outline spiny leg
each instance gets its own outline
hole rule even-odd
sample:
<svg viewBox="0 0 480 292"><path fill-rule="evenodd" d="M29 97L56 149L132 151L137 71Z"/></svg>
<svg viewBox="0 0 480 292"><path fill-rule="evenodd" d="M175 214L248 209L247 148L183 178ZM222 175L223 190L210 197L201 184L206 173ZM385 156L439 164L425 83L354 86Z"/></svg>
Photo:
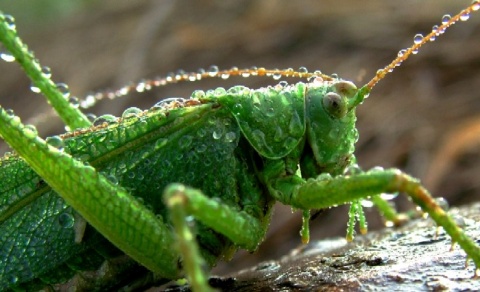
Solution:
<svg viewBox="0 0 480 292"><path fill-rule="evenodd" d="M334 177L327 175L322 175L315 179L309 179L307 182L300 178L277 179L272 181L272 188L278 190L274 194L277 199L285 203L301 209L325 208L354 201L359 199L363 199L383 193L390 193L403 192L409 195L413 202L419 206L425 212L440 226L442 226L451 237L453 242L458 243L470 258L473 260L478 270L480 267L480 249L471 238L470 239L455 222L438 204L425 188L421 185L419 181L397 169L381 170L375 169L366 172L352 175L341 175Z"/></svg>
<svg viewBox="0 0 480 292"><path fill-rule="evenodd" d="M236 245L251 251L255 250L265 233L265 229L260 220L244 212L236 210L228 206L206 196L199 190L186 187L180 184L170 184L165 191L164 198L166 204L169 208L176 235L178 240L178 246L183 259L183 264L188 280L194 291L209 291L207 280L208 276L204 268L206 264L204 260L200 255L199 248L194 235L187 221L188 217L192 216L217 232L223 234L235 243Z"/></svg>
<svg viewBox="0 0 480 292"><path fill-rule="evenodd" d="M0 107L0 134L45 181L94 227L115 245L138 262L159 275L170 279L177 278L179 274L176 264L179 255L170 248L175 243L169 228L150 211L124 189L114 184L92 167L74 159L69 155L49 145L42 139L37 136L36 132L22 124L19 118L10 111L7 111Z"/></svg>

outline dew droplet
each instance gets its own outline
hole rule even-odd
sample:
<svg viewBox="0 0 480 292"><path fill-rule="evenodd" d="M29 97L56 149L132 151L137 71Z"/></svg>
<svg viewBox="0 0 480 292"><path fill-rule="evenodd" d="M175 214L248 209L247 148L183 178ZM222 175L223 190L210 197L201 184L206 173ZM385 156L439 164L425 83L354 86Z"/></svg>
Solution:
<svg viewBox="0 0 480 292"><path fill-rule="evenodd" d="M25 125L22 131L23 133L26 137L31 139L37 137L38 135L37 129L32 125Z"/></svg>
<svg viewBox="0 0 480 292"><path fill-rule="evenodd" d="M472 6L472 10L474 11L476 11L480 10L480 2L479 0L475 0L471 2L473 3L471 4L475 4Z"/></svg>
<svg viewBox="0 0 480 292"><path fill-rule="evenodd" d="M282 128L279 126L278 125L275 131L274 140L275 142L279 142L284 138L284 134Z"/></svg>
<svg viewBox="0 0 480 292"><path fill-rule="evenodd" d="M345 169L343 174L346 175L353 175L358 174L362 172L362 170L358 164L353 164L351 165L350 165L346 168Z"/></svg>
<svg viewBox="0 0 480 292"><path fill-rule="evenodd" d="M301 136L300 134L304 128L303 123L300 118L298 114L295 111L289 123L289 132L292 136L296 137Z"/></svg>
<svg viewBox="0 0 480 292"><path fill-rule="evenodd" d="M180 69L180 71L179 69L175 75L175 80L179 81L185 78L184 77L184 76L187 77L186 74L186 72L184 70Z"/></svg>
<svg viewBox="0 0 480 292"><path fill-rule="evenodd" d="M17 283L19 280L18 276L14 275L10 275L8 278L9 283L12 284L17 284Z"/></svg>
<svg viewBox="0 0 480 292"><path fill-rule="evenodd" d="M156 107L164 107L169 104L173 102L184 103L185 101L185 99L184 98L176 97L172 97L170 98L166 98L158 102L153 106Z"/></svg>
<svg viewBox="0 0 480 292"><path fill-rule="evenodd" d="M306 67L302 66L303 67L299 67L298 72L303 73L308 73L308 69Z"/></svg>
<svg viewBox="0 0 480 292"><path fill-rule="evenodd" d="M93 106L96 102L95 96L91 94L90 94L86 96L84 100L82 100L80 106L83 108L89 108Z"/></svg>
<svg viewBox="0 0 480 292"><path fill-rule="evenodd" d="M280 70L278 69L274 69L274 73L272 74L272 78L275 80L277 80L281 79L282 76Z"/></svg>
<svg viewBox="0 0 480 292"><path fill-rule="evenodd" d="M87 118L92 124L94 121L97 117L95 114L89 113L87 114L86 115Z"/></svg>
<svg viewBox="0 0 480 292"><path fill-rule="evenodd" d="M450 207L448 202L445 198L441 197L437 197L439 198L434 198L435 202L445 211L449 210Z"/></svg>
<svg viewBox="0 0 480 292"><path fill-rule="evenodd" d="M376 166L367 171L370 172L374 172L372 173L379 172L384 172L384 168L380 166Z"/></svg>
<svg viewBox="0 0 480 292"><path fill-rule="evenodd" d="M196 90L192 93L191 98L200 99L205 97L205 92L202 90Z"/></svg>
<svg viewBox="0 0 480 292"><path fill-rule="evenodd" d="M106 114L98 117L93 121L93 125L95 126L99 126L104 124L105 123L109 124L117 121L117 117L113 116L115 115Z"/></svg>
<svg viewBox="0 0 480 292"><path fill-rule="evenodd" d="M12 109L8 109L7 108L6 113L9 117L14 117L15 115L14 111Z"/></svg>
<svg viewBox="0 0 480 292"><path fill-rule="evenodd" d="M251 77L250 76L250 72L246 71L245 71L241 73L241 76L245 78Z"/></svg>
<svg viewBox="0 0 480 292"><path fill-rule="evenodd" d="M223 131L221 130L215 130L212 135L214 139L218 140L219 139L223 136Z"/></svg>
<svg viewBox="0 0 480 292"><path fill-rule="evenodd" d="M116 176L112 175L108 175L104 176L106 177L108 181L109 181L114 185L118 185L118 178L117 180Z"/></svg>
<svg viewBox="0 0 480 292"><path fill-rule="evenodd" d="M220 88L216 88L214 92L215 96L220 96L218 97L225 96L227 94L226 90L222 87L218 87Z"/></svg>
<svg viewBox="0 0 480 292"><path fill-rule="evenodd" d="M177 161L181 161L183 159L184 155L184 154L180 152L180 153L177 154L176 159Z"/></svg>
<svg viewBox="0 0 480 292"><path fill-rule="evenodd" d="M40 88L36 86L36 85L32 83L30 86L30 90L35 93L41 93L41 92Z"/></svg>
<svg viewBox="0 0 480 292"><path fill-rule="evenodd" d="M468 12L465 12L460 15L460 20L463 21L467 21L469 19L470 15Z"/></svg>
<svg viewBox="0 0 480 292"><path fill-rule="evenodd" d="M63 97L67 99L70 95L70 91L68 85L64 83L57 83L56 86L58 90L59 90Z"/></svg>
<svg viewBox="0 0 480 292"><path fill-rule="evenodd" d="M390 201L394 199L398 196L398 193L383 193L379 196L383 199L387 201Z"/></svg>
<svg viewBox="0 0 480 292"><path fill-rule="evenodd" d="M16 26L15 24L15 20L13 16L6 14L5 16L4 14L4 19L7 25L8 29L13 30L15 30Z"/></svg>
<svg viewBox="0 0 480 292"><path fill-rule="evenodd" d="M216 76L218 74L219 70L218 66L212 65L214 66L211 66L208 70L208 75L212 77Z"/></svg>
<svg viewBox="0 0 480 292"><path fill-rule="evenodd" d="M265 111L265 115L268 117L273 117L275 116L275 112L274 108L269 108Z"/></svg>
<svg viewBox="0 0 480 292"><path fill-rule="evenodd" d="M143 112L140 108L134 107L129 107L131 108L127 108L122 114L122 118L137 117Z"/></svg>
<svg viewBox="0 0 480 292"><path fill-rule="evenodd" d="M46 143L51 146L59 150L59 151L63 151L64 149L64 143L63 139L59 136L53 136L51 137L47 137L46 139Z"/></svg>
<svg viewBox="0 0 480 292"><path fill-rule="evenodd" d="M229 143L235 141L236 137L236 134L233 132L229 132L225 134L225 141Z"/></svg>
<svg viewBox="0 0 480 292"><path fill-rule="evenodd" d="M145 91L146 87L146 85L144 81L140 81L135 87L135 90L140 93Z"/></svg>
<svg viewBox="0 0 480 292"><path fill-rule="evenodd" d="M63 213L59 215L58 219L58 223L59 223L61 227L66 228L71 228L74 226L75 220L73 215L69 213Z"/></svg>
<svg viewBox="0 0 480 292"><path fill-rule="evenodd" d="M189 147L192 143L193 139L192 136L188 135L184 135L186 136L181 137L178 142L181 149L185 149Z"/></svg>
<svg viewBox="0 0 480 292"><path fill-rule="evenodd" d="M200 128L197 132L197 136L201 138L205 137L206 134L206 130L204 128Z"/></svg>
<svg viewBox="0 0 480 292"><path fill-rule="evenodd" d="M254 130L251 135L254 140L256 144L261 145L266 145L265 137L265 133L263 131L256 129L258 130Z"/></svg>
<svg viewBox="0 0 480 292"><path fill-rule="evenodd" d="M207 145L205 144L201 144L199 145L198 145L195 149L197 153L202 153L206 151L207 147Z"/></svg>
<svg viewBox="0 0 480 292"><path fill-rule="evenodd" d="M286 77L290 77L293 76L293 72L294 72L293 68L288 68L283 71L287 74L285 74Z"/></svg>
<svg viewBox="0 0 480 292"><path fill-rule="evenodd" d="M155 143L155 149L157 150L163 147L168 143L168 139L164 138L162 138L158 139Z"/></svg>
<svg viewBox="0 0 480 292"><path fill-rule="evenodd" d="M73 106L71 107L78 108L80 106L79 99L77 97L73 96L68 99L69 103Z"/></svg>
<svg viewBox="0 0 480 292"><path fill-rule="evenodd" d="M10 53L6 51L1 51L0 54L0 58L7 62L11 62L15 61L15 57Z"/></svg>
<svg viewBox="0 0 480 292"><path fill-rule="evenodd" d="M362 206L362 207L369 208L373 207L374 205L374 204L371 200L365 199L364 200L360 200L362 201L360 202Z"/></svg>
<svg viewBox="0 0 480 292"><path fill-rule="evenodd" d="M445 14L442 18L441 22L443 23L441 24L446 24L450 21L451 17L449 14Z"/></svg>
<svg viewBox="0 0 480 292"><path fill-rule="evenodd" d="M43 66L41 69L41 71L44 77L49 78L51 78L51 69L47 66Z"/></svg>
<svg viewBox="0 0 480 292"><path fill-rule="evenodd" d="M421 43L423 39L423 35L421 34L416 34L414 37L414 42L415 44L419 44Z"/></svg>
<svg viewBox="0 0 480 292"><path fill-rule="evenodd" d="M401 49L398 53L398 57L400 57L404 56L407 50L405 49Z"/></svg>

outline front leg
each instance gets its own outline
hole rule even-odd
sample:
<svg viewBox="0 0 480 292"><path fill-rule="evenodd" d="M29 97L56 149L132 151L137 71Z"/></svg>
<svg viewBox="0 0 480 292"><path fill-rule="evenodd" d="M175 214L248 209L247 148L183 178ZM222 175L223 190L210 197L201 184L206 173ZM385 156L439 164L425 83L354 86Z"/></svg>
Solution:
<svg viewBox="0 0 480 292"><path fill-rule="evenodd" d="M237 208L233 208L213 198L208 197L200 190L187 187L181 184L171 184L166 189L164 195L165 204L168 206L173 225L175 232L177 243L175 245L183 260L183 267L189 283L194 291L212 291L208 286L208 274L205 269L207 265L201 255L199 246L196 239L194 231L188 223L189 216L193 216L197 220L203 223L217 232L226 236L237 246L252 251L256 250L259 244L265 236L266 227L261 220Z"/></svg>
<svg viewBox="0 0 480 292"><path fill-rule="evenodd" d="M273 195L280 201L300 209L316 209L327 208L357 200L364 199L384 193L404 192L426 213L451 236L453 242L457 242L466 253L469 258L473 259L477 269L480 269L480 249L474 242L437 203L425 188L415 179L397 169L373 169L366 172L350 175L341 175L334 177L327 175L322 175L315 179L304 180L296 176L272 179L270 185Z"/></svg>

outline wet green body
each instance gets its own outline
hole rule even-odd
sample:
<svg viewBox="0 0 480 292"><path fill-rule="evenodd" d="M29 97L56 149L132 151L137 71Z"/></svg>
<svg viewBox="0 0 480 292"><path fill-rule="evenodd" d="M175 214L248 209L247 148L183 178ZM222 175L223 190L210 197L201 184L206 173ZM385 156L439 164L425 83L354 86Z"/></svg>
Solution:
<svg viewBox="0 0 480 292"><path fill-rule="evenodd" d="M271 88L254 91L241 86L233 88L226 92L220 88L205 95L196 93L199 101L194 104L169 105L173 108L155 107L141 115L124 118L117 123L74 132L64 136L65 150L76 158L89 163L113 181L124 187L168 223L167 211L162 199L163 190L169 183L178 182L200 189L209 197L213 197L234 208L250 214L259 219L264 227L262 237L268 227L273 199L270 195L262 174L264 165L269 161L286 161L285 173L295 172L305 144L305 98L306 86L302 83L286 88ZM80 244L75 242L75 211L59 196L17 156L8 156L1 160L0 179L0 288L4 289L12 284L43 282L54 283L71 277L75 270L95 269L104 259L120 253L89 226ZM213 265L222 257L229 257L236 248L230 240L199 223L196 228L202 253L209 264ZM258 243L243 247L253 251ZM277 130L267 132L270 127Z"/></svg>

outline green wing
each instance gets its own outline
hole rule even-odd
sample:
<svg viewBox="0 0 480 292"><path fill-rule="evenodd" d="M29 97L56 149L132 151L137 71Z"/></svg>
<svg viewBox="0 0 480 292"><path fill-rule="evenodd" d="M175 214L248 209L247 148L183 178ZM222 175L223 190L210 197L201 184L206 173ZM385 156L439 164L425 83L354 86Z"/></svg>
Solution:
<svg viewBox="0 0 480 292"><path fill-rule="evenodd" d="M219 98L219 103L229 108L240 126L242 132L250 143L262 156L273 159L277 159L285 156L293 150L304 137L305 129L305 86L302 82L292 86L283 86L270 87L253 90L240 86L234 87L228 90L225 96Z"/></svg>

